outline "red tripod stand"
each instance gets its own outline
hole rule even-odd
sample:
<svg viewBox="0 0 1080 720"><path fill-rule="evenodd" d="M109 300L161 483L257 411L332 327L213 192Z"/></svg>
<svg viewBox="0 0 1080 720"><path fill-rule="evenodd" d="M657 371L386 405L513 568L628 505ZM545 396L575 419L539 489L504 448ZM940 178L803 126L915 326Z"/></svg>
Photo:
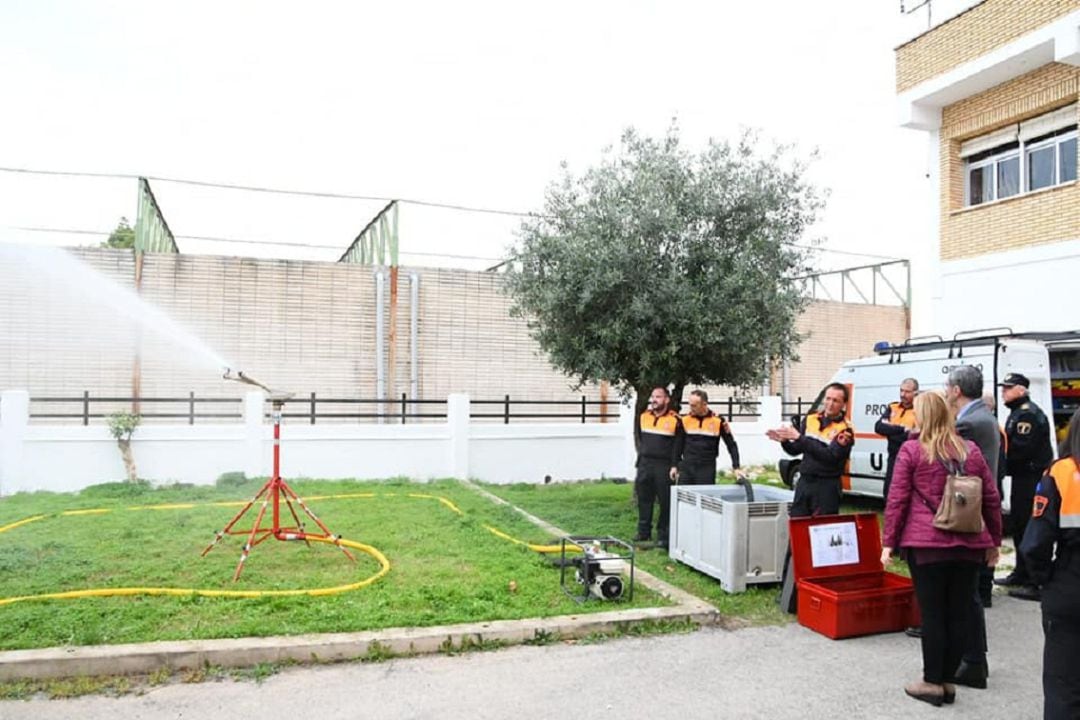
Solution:
<svg viewBox="0 0 1080 720"><path fill-rule="evenodd" d="M204 556L226 535L248 535L233 577L234 582L241 575L245 562L253 548L270 537L283 541L307 540L312 537L327 540L338 546L349 559L355 562L354 556L338 542L340 536L334 535L280 476L280 439L281 411L285 401L292 396L271 393L274 446L273 451L273 475L258 492L232 519L223 529L215 534L215 539L204 550L200 556ZM262 502L251 530L233 530L236 524L261 497ZM322 533L307 533L294 506L294 501L309 518L321 529ZM283 527L280 523L280 506L283 498L295 524ZM232 377L226 372L226 379L235 379L270 390L260 383L239 373L239 377ZM272 526L267 528L261 527L268 505L272 505Z"/></svg>

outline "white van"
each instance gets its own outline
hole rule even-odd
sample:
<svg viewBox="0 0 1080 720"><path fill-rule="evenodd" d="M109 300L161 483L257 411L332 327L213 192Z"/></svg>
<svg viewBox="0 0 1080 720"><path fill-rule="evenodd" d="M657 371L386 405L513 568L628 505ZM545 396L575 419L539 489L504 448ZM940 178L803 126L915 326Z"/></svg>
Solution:
<svg viewBox="0 0 1080 720"><path fill-rule="evenodd" d="M1080 404L1080 332L1044 333L1013 333L1009 328L959 333L950 341L937 336L910 339L901 345L878 344L874 355L845 362L830 381L846 385L849 390L848 417L855 427L856 439L846 474L842 478L844 493L881 498L887 455L887 441L873 430L889 403L899 400L899 385L904 378L913 377L919 382L920 391L943 389L951 368L961 365L973 365L981 370L985 381L984 393L993 392L997 398L997 416L1002 427L1010 411L1003 404L997 383L1009 372L1022 373L1031 380L1030 396L1052 419L1052 426L1060 431ZM780 460L780 473L785 483L792 487L798 482L800 459ZM823 390L808 412L817 412L820 408ZM1056 451L1057 437L1052 439Z"/></svg>

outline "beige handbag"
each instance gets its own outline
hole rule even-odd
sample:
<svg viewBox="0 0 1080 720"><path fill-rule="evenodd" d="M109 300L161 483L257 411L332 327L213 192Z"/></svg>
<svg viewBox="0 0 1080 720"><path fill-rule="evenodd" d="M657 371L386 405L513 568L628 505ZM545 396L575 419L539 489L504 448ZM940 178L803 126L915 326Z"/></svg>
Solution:
<svg viewBox="0 0 1080 720"><path fill-rule="evenodd" d="M942 461L947 473L941 500L936 509L923 495L923 500L934 513L933 526L942 530L959 533L981 533L985 526L981 512L982 500L982 477L964 474L962 465L951 466Z"/></svg>
<svg viewBox="0 0 1080 720"><path fill-rule="evenodd" d="M933 525L940 529L960 533L980 533L985 528L981 510L982 502L982 477L964 474L962 464L952 467L946 465L947 474L943 496L934 517Z"/></svg>

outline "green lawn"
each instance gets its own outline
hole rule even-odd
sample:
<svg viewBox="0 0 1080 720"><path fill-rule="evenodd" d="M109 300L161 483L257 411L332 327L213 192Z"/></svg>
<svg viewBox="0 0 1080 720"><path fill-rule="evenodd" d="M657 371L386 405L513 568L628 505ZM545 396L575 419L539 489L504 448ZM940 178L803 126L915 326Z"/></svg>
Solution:
<svg viewBox="0 0 1080 720"><path fill-rule="evenodd" d="M597 602L578 604L561 593L558 569L542 556L491 534L483 525L490 524L518 538L538 543L551 540L519 515L450 480L431 483L298 481L290 483L334 533L379 548L393 564L390 573L367 588L323 597L265 597L250 599L145 596L26 601L0 605L0 649L167 640L353 631L400 626L418 626L611 610L614 605ZM355 566L334 546L268 540L255 548L238 583L231 582L243 539L228 537L203 559L199 553L239 508L214 506L214 502L247 500L261 487L257 481L225 487L169 487L156 489L125 484L98 485L77 494L33 493L0 498L0 527L41 513L48 517L0 533L0 598L105 587L172 587L214 590L275 590L339 586L373 575L379 567L371 557L359 554ZM667 601L639 586L632 603L620 602L618 608L662 605ZM435 499L409 497L410 492L447 497L463 511L460 516ZM371 493L374 498L315 498L319 496ZM58 515L80 509L107 509L101 514ZM195 507L169 509L161 506L176 503L198 503Z"/></svg>
<svg viewBox="0 0 1080 720"><path fill-rule="evenodd" d="M628 540L635 535L637 511L631 483L598 482L544 485L519 484L504 486L484 486L491 492L573 534L611 535ZM750 585L745 593L729 594L721 589L719 581L694 569L670 559L665 551L655 549L639 552L637 559L638 566L668 582L706 600L718 608L729 625L776 624L791 621L793 617L781 612L777 603L778 585ZM753 478L754 484L782 485L774 470L759 469ZM720 475L719 482L732 482L732 477Z"/></svg>

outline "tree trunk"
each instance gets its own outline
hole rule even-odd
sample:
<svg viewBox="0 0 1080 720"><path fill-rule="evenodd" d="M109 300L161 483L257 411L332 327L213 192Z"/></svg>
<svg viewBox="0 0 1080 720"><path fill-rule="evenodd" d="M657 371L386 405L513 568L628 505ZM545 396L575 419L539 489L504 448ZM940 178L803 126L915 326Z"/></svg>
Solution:
<svg viewBox="0 0 1080 720"><path fill-rule="evenodd" d="M634 433L635 451L639 451L641 438L639 417L644 413L648 406L649 398L652 388L651 386L635 386L635 394L636 392L634 423Z"/></svg>
<svg viewBox="0 0 1080 720"><path fill-rule="evenodd" d="M671 399L670 408L681 414L683 393L686 384L681 382L676 382L671 392Z"/></svg>
<svg viewBox="0 0 1080 720"><path fill-rule="evenodd" d="M134 483L138 481L137 471L130 445L130 439L117 439L118 444L126 470L128 482Z"/></svg>

